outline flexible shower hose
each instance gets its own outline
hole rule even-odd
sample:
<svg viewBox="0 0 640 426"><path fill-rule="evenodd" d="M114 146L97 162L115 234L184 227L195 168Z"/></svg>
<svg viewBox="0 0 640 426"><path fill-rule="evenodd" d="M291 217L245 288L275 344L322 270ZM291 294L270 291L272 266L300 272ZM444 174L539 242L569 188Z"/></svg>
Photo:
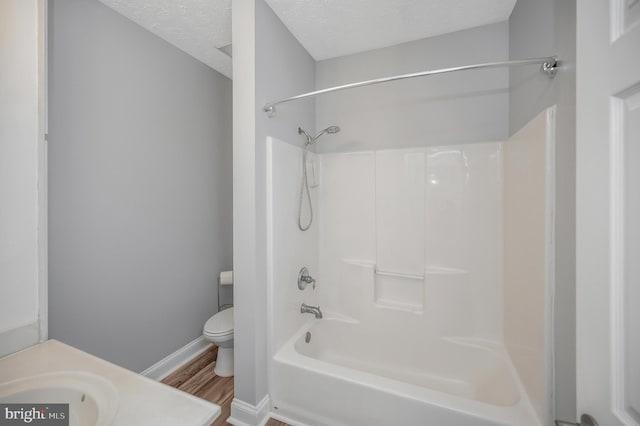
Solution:
<svg viewBox="0 0 640 426"><path fill-rule="evenodd" d="M304 147L302 159L303 173L299 197L298 220L298 226L301 231L307 231L310 227L312 223L313 219L313 211L312 204L308 182L307 171L307 167L306 163L308 150L306 146ZM310 216L309 221L307 225L303 227L301 215L302 213L303 196L306 189L306 191L308 201Z"/></svg>

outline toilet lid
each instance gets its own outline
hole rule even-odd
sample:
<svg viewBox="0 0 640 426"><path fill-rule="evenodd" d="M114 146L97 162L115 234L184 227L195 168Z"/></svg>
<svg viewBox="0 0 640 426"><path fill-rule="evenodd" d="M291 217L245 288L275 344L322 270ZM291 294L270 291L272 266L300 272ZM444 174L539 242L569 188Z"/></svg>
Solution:
<svg viewBox="0 0 640 426"><path fill-rule="evenodd" d="M219 312L212 316L205 324L204 329L204 333L210 335L222 335L226 334L233 333L233 314L234 310L233 307Z"/></svg>

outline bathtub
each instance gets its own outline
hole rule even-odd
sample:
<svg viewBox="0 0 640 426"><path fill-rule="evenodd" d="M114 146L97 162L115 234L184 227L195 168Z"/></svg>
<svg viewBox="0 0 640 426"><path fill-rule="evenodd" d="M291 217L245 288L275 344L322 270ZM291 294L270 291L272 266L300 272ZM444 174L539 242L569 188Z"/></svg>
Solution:
<svg viewBox="0 0 640 426"><path fill-rule="evenodd" d="M293 424L363 426L382 425L493 426L499 425L524 426L541 426L531 406L503 345L473 339L424 337L407 329L381 338L376 325L336 319L309 320L276 353L272 363L270 392L274 416Z"/></svg>

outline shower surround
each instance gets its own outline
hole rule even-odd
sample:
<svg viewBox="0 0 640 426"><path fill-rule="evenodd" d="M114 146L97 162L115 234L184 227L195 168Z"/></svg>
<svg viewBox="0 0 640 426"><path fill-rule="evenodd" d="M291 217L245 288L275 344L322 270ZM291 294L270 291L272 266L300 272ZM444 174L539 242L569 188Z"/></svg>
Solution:
<svg viewBox="0 0 640 426"><path fill-rule="evenodd" d="M278 140L268 139L268 207L270 354L270 393L273 414L291 422L312 425L358 425L421 424L428 420L440 425L546 425L550 413L549 283L547 279L551 216L548 188L552 177L548 153L552 138L553 110L548 110L508 141L405 149L308 155L307 165L316 220L307 232L300 232L296 226L302 150ZM298 290L295 277L303 265L317 278L317 289ZM322 307L323 320L299 314L302 302ZM525 311L522 319L514 309Z"/></svg>

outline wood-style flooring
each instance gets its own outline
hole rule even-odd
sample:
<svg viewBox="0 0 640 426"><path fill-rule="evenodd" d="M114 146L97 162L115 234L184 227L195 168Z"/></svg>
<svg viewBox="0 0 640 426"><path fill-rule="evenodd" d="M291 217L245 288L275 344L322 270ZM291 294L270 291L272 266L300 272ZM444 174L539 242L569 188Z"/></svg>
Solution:
<svg viewBox="0 0 640 426"><path fill-rule="evenodd" d="M234 394L234 386L233 377L220 377L215 374L213 370L217 356L217 346L211 345L212 346L197 357L165 378L162 382L163 383L219 405L221 408L221 414L211 426L231 425L226 421L230 414L230 409ZM273 419L270 419L266 426L288 426L288 425Z"/></svg>

